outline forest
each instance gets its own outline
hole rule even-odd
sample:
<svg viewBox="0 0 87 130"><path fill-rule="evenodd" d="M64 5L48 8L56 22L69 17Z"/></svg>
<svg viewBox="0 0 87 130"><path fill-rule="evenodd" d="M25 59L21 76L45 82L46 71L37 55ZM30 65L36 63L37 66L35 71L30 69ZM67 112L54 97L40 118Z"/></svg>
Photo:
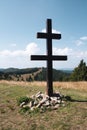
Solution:
<svg viewBox="0 0 87 130"><path fill-rule="evenodd" d="M36 81L46 81L46 68L42 67L43 68L27 68L23 69L13 68L4 69L0 69L0 80L7 80L22 81L29 81L27 82ZM53 81L87 81L87 69L86 62L82 59L77 67L75 67L72 71L66 70L61 70L53 69Z"/></svg>

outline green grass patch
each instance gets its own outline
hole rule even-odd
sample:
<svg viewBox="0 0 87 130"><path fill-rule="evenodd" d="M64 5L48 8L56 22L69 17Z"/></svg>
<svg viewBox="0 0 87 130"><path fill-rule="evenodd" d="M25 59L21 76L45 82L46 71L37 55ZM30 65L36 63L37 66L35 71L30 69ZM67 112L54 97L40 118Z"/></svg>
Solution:
<svg viewBox="0 0 87 130"><path fill-rule="evenodd" d="M32 99L27 97L28 96L24 96L17 99L18 106L19 105L24 102L25 102L25 104L31 101L32 101Z"/></svg>

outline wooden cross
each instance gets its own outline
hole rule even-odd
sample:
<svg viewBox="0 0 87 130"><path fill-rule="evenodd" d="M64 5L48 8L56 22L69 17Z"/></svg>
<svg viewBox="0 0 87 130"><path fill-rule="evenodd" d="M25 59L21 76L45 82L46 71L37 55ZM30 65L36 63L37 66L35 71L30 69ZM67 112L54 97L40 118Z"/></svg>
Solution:
<svg viewBox="0 0 87 130"><path fill-rule="evenodd" d="M47 19L46 28L46 33L37 33L37 38L42 38L46 39L47 45L47 55L33 55L31 56L31 60L46 60L47 62L47 90L46 91L47 95L52 96L53 94L53 90L52 79L53 81L52 76L53 78L52 73L52 61L55 60L67 60L67 56L62 56L52 55L52 39L61 39L61 34L58 34L52 33L52 26L51 19Z"/></svg>

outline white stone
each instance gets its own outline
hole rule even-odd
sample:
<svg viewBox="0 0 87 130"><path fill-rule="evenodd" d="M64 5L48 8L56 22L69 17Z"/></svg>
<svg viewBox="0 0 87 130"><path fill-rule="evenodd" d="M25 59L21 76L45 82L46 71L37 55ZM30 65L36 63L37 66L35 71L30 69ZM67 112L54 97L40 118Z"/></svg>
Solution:
<svg viewBox="0 0 87 130"><path fill-rule="evenodd" d="M58 104L54 106L54 110L59 108L59 104Z"/></svg>
<svg viewBox="0 0 87 130"><path fill-rule="evenodd" d="M33 104L34 104L35 107L38 103L38 101L36 99Z"/></svg>
<svg viewBox="0 0 87 130"><path fill-rule="evenodd" d="M36 107L36 108L40 108L41 106L40 102Z"/></svg>
<svg viewBox="0 0 87 130"><path fill-rule="evenodd" d="M39 91L35 96L36 97L40 96L40 95L43 93Z"/></svg>
<svg viewBox="0 0 87 130"><path fill-rule="evenodd" d="M47 100L44 105L45 106L49 106L50 104L49 100L48 102Z"/></svg>
<svg viewBox="0 0 87 130"><path fill-rule="evenodd" d="M50 108L53 110L58 109L58 108L60 105L61 103L62 106L66 106L65 105L64 101L62 101L62 98L60 93L56 93L53 97L49 97L48 95L41 93L43 92L39 92L35 95L33 95L30 97L34 100L32 101L30 101L30 102L26 104L27 103L23 102L20 104L20 107L29 107L32 112L35 108L41 108L46 107L47 109Z"/></svg>
<svg viewBox="0 0 87 130"><path fill-rule="evenodd" d="M20 107L23 107L25 104L25 102L22 102L20 105Z"/></svg>
<svg viewBox="0 0 87 130"><path fill-rule="evenodd" d="M55 106L58 102L57 100L52 100L51 103L51 105Z"/></svg>
<svg viewBox="0 0 87 130"><path fill-rule="evenodd" d="M32 112L35 108L36 107L31 107L30 109Z"/></svg>
<svg viewBox="0 0 87 130"><path fill-rule="evenodd" d="M46 99L42 99L40 102L40 104L42 104L46 102L47 100Z"/></svg>
<svg viewBox="0 0 87 130"><path fill-rule="evenodd" d="M29 107L32 107L33 106L33 102L31 101L30 100Z"/></svg>
<svg viewBox="0 0 87 130"><path fill-rule="evenodd" d="M56 101L60 104L61 102L61 100Z"/></svg>
<svg viewBox="0 0 87 130"><path fill-rule="evenodd" d="M51 100L55 100L56 102L57 98L58 97L51 97L50 96Z"/></svg>

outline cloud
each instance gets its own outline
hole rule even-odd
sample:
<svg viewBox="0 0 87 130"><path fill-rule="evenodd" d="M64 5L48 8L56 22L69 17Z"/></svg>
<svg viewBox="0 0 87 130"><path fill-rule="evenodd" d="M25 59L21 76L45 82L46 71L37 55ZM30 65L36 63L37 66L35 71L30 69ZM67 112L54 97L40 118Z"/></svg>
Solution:
<svg viewBox="0 0 87 130"><path fill-rule="evenodd" d="M15 51L8 50L4 50L0 51L0 68L16 67L20 68L29 67L34 67L32 66L37 65L33 62L34 63L30 62L30 55L34 54L39 53L38 50L39 52L39 48L37 44L33 42L31 43L30 43L26 46L24 50L13 50Z"/></svg>
<svg viewBox="0 0 87 130"><path fill-rule="evenodd" d="M61 32L54 29L52 29L52 33L61 34ZM42 33L43 31L45 34L46 30L47 29L42 29Z"/></svg>
<svg viewBox="0 0 87 130"><path fill-rule="evenodd" d="M73 51L73 50L67 47L62 49L60 48L61 49L57 48L54 47L53 50L53 54L56 55L71 55Z"/></svg>
<svg viewBox="0 0 87 130"><path fill-rule="evenodd" d="M82 59L87 57L87 51L77 51L79 52L75 52L76 57L78 58L82 58Z"/></svg>
<svg viewBox="0 0 87 130"><path fill-rule="evenodd" d="M84 44L85 42L86 40L87 42L87 36L82 36L84 37L80 37L77 41L76 39L75 43L78 47L79 46Z"/></svg>
<svg viewBox="0 0 87 130"><path fill-rule="evenodd" d="M4 51L0 51L0 56L7 56L11 55L11 51L7 50L2 50Z"/></svg>
<svg viewBox="0 0 87 130"><path fill-rule="evenodd" d="M53 55L65 55L69 56L70 59L81 58L82 59L87 57L87 51L77 51L79 50L76 51L72 49L67 47L63 48L58 48L54 47L53 50Z"/></svg>
<svg viewBox="0 0 87 130"><path fill-rule="evenodd" d="M20 50L16 50L12 51L10 50L6 50L0 51L0 68L15 67L22 68L26 67L24 68L28 67L45 66L46 64L47 63L40 61L42 62L38 61L40 62L36 61L30 61L30 55L38 54L42 53L39 48L37 44L33 42L31 43L30 43L24 48L26 49ZM70 67L73 66L75 66L76 63L82 59L87 59L87 51L79 51L73 50L73 49L68 47L62 48L53 47L53 55L66 55L68 56L68 60L66 62L64 61L56 62L55 66L59 65L57 66L64 68L62 67L66 67L70 65ZM44 52L43 53L44 55Z"/></svg>
<svg viewBox="0 0 87 130"><path fill-rule="evenodd" d="M36 54L39 50L39 49L36 43L32 42L33 43L29 43L26 47L25 50L17 50L13 51L7 50L0 51L0 56L25 56L33 54Z"/></svg>
<svg viewBox="0 0 87 130"><path fill-rule="evenodd" d="M55 47L53 49L53 54L56 55L66 55L68 60L66 61L58 61L60 62L55 61L54 60L53 65L56 66L56 68L74 68L79 64L80 60L85 59L83 60L87 61L87 51L83 51L75 50L71 48L67 47L63 48L59 48Z"/></svg>
<svg viewBox="0 0 87 130"><path fill-rule="evenodd" d="M80 46L85 44L85 41L87 41L87 36L82 36L84 37L80 37L78 40L74 41L77 46Z"/></svg>
<svg viewBox="0 0 87 130"><path fill-rule="evenodd" d="M80 38L80 40L85 41L87 40L87 36L84 36Z"/></svg>
<svg viewBox="0 0 87 130"><path fill-rule="evenodd" d="M84 42L80 40L76 40L75 42L77 46L83 45L84 43Z"/></svg>
<svg viewBox="0 0 87 130"><path fill-rule="evenodd" d="M84 37L81 37L77 40L75 42L77 46L80 46L86 43L84 42L87 41L87 36L82 36Z"/></svg>
<svg viewBox="0 0 87 130"><path fill-rule="evenodd" d="M28 55L35 54L39 51L39 49L36 43L32 42L33 43L28 44L26 47L25 53L30 54Z"/></svg>

